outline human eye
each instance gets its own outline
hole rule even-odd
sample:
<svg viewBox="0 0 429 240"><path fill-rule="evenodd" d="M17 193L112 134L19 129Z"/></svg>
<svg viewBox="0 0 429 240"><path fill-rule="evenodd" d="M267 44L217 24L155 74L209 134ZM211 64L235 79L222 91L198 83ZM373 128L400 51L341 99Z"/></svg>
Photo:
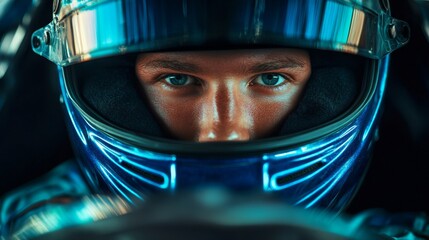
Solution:
<svg viewBox="0 0 429 240"><path fill-rule="evenodd" d="M177 87L185 86L187 85L194 84L198 81L196 79L188 75L182 74L171 74L169 75L163 76L162 79L164 82L172 86Z"/></svg>
<svg viewBox="0 0 429 240"><path fill-rule="evenodd" d="M258 75L252 82L252 85L256 84L259 85L266 87L275 87L280 86L287 83L288 81L288 79L282 75L281 74L271 73L266 73Z"/></svg>

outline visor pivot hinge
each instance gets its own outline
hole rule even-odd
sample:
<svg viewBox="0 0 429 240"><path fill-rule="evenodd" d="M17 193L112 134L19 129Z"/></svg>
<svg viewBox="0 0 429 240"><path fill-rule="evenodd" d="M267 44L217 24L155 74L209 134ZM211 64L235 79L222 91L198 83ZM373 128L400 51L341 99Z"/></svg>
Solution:
<svg viewBox="0 0 429 240"><path fill-rule="evenodd" d="M391 38L395 38L397 37L396 26L394 24L390 24L389 27L388 34L389 32L389 37Z"/></svg>
<svg viewBox="0 0 429 240"><path fill-rule="evenodd" d="M32 40L32 44L34 48L34 49L38 49L41 45L41 41L39 37L37 36L33 36Z"/></svg>
<svg viewBox="0 0 429 240"><path fill-rule="evenodd" d="M408 41L410 37L410 31L409 26L405 23L401 21L394 21L394 22L388 25L388 33L390 38L395 39L399 42L402 43L404 43Z"/></svg>

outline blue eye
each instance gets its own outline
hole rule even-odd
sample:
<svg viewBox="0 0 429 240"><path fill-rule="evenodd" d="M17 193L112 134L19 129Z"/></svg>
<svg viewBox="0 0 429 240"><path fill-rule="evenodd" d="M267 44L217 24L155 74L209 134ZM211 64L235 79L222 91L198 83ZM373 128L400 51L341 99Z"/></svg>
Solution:
<svg viewBox="0 0 429 240"><path fill-rule="evenodd" d="M169 75L164 78L167 83L168 83L175 86L184 86L189 84L193 82L193 78L187 75L179 74L175 74L173 75Z"/></svg>
<svg viewBox="0 0 429 240"><path fill-rule="evenodd" d="M269 73L265 74L262 74L258 76L255 80L256 83L260 85L267 86L277 86L283 84L286 80L284 77L279 74Z"/></svg>

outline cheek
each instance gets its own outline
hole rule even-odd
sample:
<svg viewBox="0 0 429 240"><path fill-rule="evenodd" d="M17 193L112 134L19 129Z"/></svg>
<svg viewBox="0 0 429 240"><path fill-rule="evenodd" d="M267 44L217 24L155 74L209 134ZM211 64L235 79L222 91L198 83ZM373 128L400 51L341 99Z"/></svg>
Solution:
<svg viewBox="0 0 429 240"><path fill-rule="evenodd" d="M156 115L163 125L173 137L180 139L187 140L193 140L198 116L194 101L185 99L179 100L177 98L162 96L158 93L161 91L154 89L145 89L149 104Z"/></svg>
<svg viewBox="0 0 429 240"><path fill-rule="evenodd" d="M252 139L257 139L270 136L275 133L281 126L285 120L285 119L294 109L298 103L300 94L302 91L302 89L297 87L287 95L281 96L275 98L271 98L264 101L252 101L252 106L250 109L251 114L249 115L253 117L254 126L253 135Z"/></svg>
<svg viewBox="0 0 429 240"><path fill-rule="evenodd" d="M256 139L266 137L274 133L280 126L284 119L290 111L288 107L283 103L273 103L269 104L258 104L252 109L253 123L254 128L253 133L254 136L252 138Z"/></svg>

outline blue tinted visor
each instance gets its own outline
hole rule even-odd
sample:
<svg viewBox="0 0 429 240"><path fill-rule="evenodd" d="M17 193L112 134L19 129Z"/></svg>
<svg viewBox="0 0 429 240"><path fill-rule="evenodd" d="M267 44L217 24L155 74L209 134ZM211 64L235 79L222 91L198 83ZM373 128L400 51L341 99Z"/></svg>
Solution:
<svg viewBox="0 0 429 240"><path fill-rule="evenodd" d="M195 48L216 48L228 46L237 47L256 46L285 46L331 50L361 55L371 58L378 59L398 48L408 41L408 28L406 24L389 16L388 9L380 5L380 1L318 0L295 0L285 1L255 0L251 1L245 0L222 1L200 0L76 0L72 1L63 1L56 9L53 22L33 34L33 50L59 65L64 66L97 58L132 52Z"/></svg>

